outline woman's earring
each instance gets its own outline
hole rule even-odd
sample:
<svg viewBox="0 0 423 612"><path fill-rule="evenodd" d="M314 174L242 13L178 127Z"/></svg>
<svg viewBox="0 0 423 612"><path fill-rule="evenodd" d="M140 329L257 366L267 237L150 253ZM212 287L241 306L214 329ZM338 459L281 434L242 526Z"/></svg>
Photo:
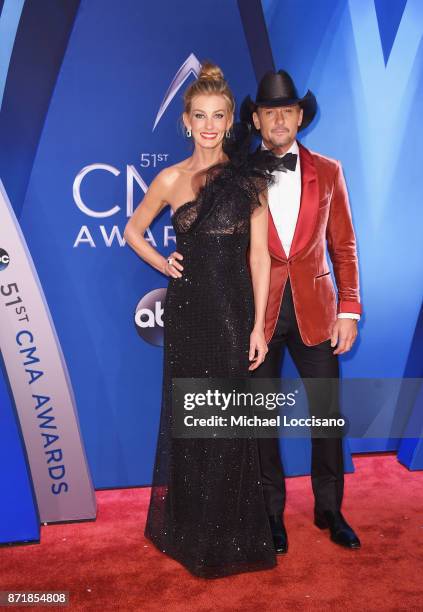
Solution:
<svg viewBox="0 0 423 612"><path fill-rule="evenodd" d="M191 129L186 129L186 137L190 138L192 134Z"/></svg>
<svg viewBox="0 0 423 612"><path fill-rule="evenodd" d="M228 139L230 138L231 134L230 130L227 130L225 134Z"/></svg>

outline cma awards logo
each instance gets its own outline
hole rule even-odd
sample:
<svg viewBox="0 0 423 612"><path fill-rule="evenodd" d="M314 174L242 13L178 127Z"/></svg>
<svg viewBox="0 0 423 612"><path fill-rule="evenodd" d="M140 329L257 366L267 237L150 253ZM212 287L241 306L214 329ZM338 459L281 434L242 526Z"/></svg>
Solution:
<svg viewBox="0 0 423 612"><path fill-rule="evenodd" d="M8 254L4 249L0 248L0 271L4 270L8 265L10 261L10 258Z"/></svg>
<svg viewBox="0 0 423 612"><path fill-rule="evenodd" d="M121 212L122 207L116 204L103 210L95 210L82 198L81 189L84 181L93 173L101 172L105 175L119 177L122 170L110 164L97 162L83 167L76 176L73 183L73 198L76 205L81 212L91 220L110 219ZM85 224L80 227L73 245L74 249L83 245L96 249L98 240L108 248L115 246L124 247L126 242L123 236L123 229L114 224L109 230L104 224L89 225ZM161 103L155 119L152 131L154 131L173 99L190 75L197 77L201 69L201 64L192 52L177 71ZM132 216L134 209L134 189L137 185L145 195L148 187L142 175L134 165L126 164L126 200L125 211L127 219ZM163 163L168 162L169 154L161 152L141 153L140 168L159 168ZM172 225L165 225L163 229L162 245L167 248L171 242L176 242ZM145 239L157 248L157 241L150 228L147 228Z"/></svg>
<svg viewBox="0 0 423 612"><path fill-rule="evenodd" d="M145 295L138 303L135 312L135 327L140 337L149 343L156 346L163 346L163 321L164 305L166 294L166 288L160 288L152 291Z"/></svg>

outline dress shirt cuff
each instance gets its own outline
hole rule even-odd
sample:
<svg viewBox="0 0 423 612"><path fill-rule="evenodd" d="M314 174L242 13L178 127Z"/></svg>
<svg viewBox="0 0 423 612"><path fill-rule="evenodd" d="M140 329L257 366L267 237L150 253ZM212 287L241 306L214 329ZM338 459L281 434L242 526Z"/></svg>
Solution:
<svg viewBox="0 0 423 612"><path fill-rule="evenodd" d="M358 321L360 320L360 315L359 315L355 313L350 313L344 312L342 313L338 313L337 318L347 318L354 319Z"/></svg>

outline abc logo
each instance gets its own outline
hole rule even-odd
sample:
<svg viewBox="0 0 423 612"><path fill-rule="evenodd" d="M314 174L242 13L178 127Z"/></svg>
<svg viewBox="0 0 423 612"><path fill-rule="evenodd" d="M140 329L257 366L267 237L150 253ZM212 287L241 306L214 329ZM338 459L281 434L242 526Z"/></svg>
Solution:
<svg viewBox="0 0 423 612"><path fill-rule="evenodd" d="M6 268L8 265L10 261L9 255L8 254L5 250L0 248L0 271Z"/></svg>
<svg viewBox="0 0 423 612"><path fill-rule="evenodd" d="M156 346L163 346L163 307L166 295L166 288L160 288L147 293L139 302L135 311L135 324L138 334L147 342Z"/></svg>

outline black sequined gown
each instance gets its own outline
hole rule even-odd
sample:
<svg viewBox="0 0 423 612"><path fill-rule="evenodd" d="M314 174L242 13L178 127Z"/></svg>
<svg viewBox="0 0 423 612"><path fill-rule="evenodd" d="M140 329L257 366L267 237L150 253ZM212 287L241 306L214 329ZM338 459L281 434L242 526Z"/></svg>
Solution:
<svg viewBox="0 0 423 612"><path fill-rule="evenodd" d="M179 207L172 217L177 241L176 250L184 256L182 278L170 279L164 306L164 363L162 407L151 496L145 534L158 548L180 562L194 575L210 578L249 571L268 569L277 565L261 484L257 444L255 439L178 439L171 436L171 381L173 377L189 378L194 377L239 378L249 375L249 339L254 320L254 306L252 286L246 256L250 233L250 214L260 205L258 194L273 180L270 172L277 164L276 157L257 151L239 164L229 161L208 170L206 182L195 199Z"/></svg>

